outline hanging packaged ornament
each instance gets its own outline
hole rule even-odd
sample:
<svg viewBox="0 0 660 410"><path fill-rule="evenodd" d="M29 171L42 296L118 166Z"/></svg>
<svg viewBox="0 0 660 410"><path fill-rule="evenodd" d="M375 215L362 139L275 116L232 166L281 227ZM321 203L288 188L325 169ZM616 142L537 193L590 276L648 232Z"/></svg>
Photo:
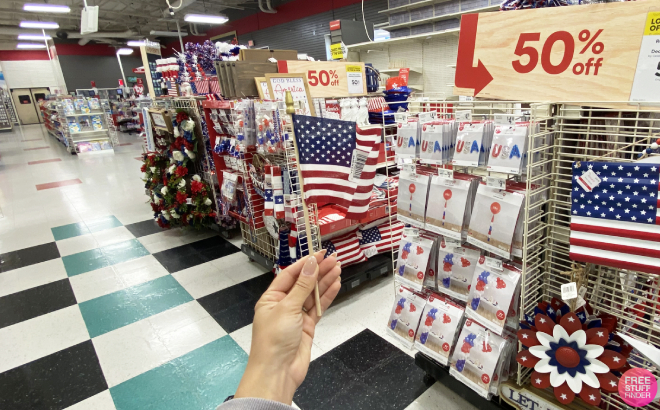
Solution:
<svg viewBox="0 0 660 410"><path fill-rule="evenodd" d="M474 167L484 165L489 151L493 132L493 126L492 122L481 122L477 123L459 123L458 130L452 163L454 165Z"/></svg>
<svg viewBox="0 0 660 410"><path fill-rule="evenodd" d="M399 254L395 270L395 279L402 284L414 290L421 291L429 262L434 240L421 237L413 238L404 236L400 243Z"/></svg>
<svg viewBox="0 0 660 410"><path fill-rule="evenodd" d="M399 122L397 125L397 137L395 151L397 161L405 159L415 159L418 154L418 143L419 139L418 134L419 129L418 124L419 124L416 118L410 118L403 122Z"/></svg>
<svg viewBox="0 0 660 410"><path fill-rule="evenodd" d="M529 128L526 123L522 123L511 126L507 125L500 125L495 128L492 144L488 161L487 169L491 171L517 175L521 173L522 169L523 160L526 160L528 134Z"/></svg>
<svg viewBox="0 0 660 410"><path fill-rule="evenodd" d="M502 334L517 286L520 279L521 271L511 264L504 264L500 261L493 258L481 257L475 269L467 302L466 311L467 316L476 320L498 334Z"/></svg>
<svg viewBox="0 0 660 410"><path fill-rule="evenodd" d="M461 326L463 322L464 308L456 304L449 299L439 295L431 293L424 308L415 340L415 347L421 352L436 360L443 365L447 365Z"/></svg>
<svg viewBox="0 0 660 410"><path fill-rule="evenodd" d="M453 173L453 179L433 175L429 189L428 202L433 205L427 207L425 219L425 229L446 236L460 240L467 236L467 225L469 221L469 210L472 206L480 178L465 174Z"/></svg>
<svg viewBox="0 0 660 410"><path fill-rule="evenodd" d="M424 227L428 188L430 179L428 175L418 174L414 174L406 172L401 172L399 179L399 184L397 204L397 216L399 221L419 227Z"/></svg>
<svg viewBox="0 0 660 410"><path fill-rule="evenodd" d="M415 339L415 335L426 303L426 299L423 295L416 293L409 289L403 286L398 286L395 296L395 302L390 315L387 325L387 332L391 334L403 344L409 348L411 348Z"/></svg>
<svg viewBox="0 0 660 410"><path fill-rule="evenodd" d="M437 269L437 290L440 292L462 301L467 301L467 300L476 266L481 255L480 250L462 246L452 240L444 237L438 248Z"/></svg>

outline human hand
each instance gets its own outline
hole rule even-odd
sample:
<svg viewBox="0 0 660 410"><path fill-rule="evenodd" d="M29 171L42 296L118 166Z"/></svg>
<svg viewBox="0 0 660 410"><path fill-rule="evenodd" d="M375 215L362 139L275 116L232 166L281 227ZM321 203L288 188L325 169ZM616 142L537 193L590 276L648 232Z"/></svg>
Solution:
<svg viewBox="0 0 660 410"><path fill-rule="evenodd" d="M336 297L340 289L341 264L337 261L336 253L325 259L325 249L310 257L304 258L280 272L256 304L253 325L251 350L247 366L234 398L261 398L276 401L290 405L296 389L303 381L308 371L315 328L320 318L316 313L313 294L315 284L318 280L321 307L324 312Z"/></svg>

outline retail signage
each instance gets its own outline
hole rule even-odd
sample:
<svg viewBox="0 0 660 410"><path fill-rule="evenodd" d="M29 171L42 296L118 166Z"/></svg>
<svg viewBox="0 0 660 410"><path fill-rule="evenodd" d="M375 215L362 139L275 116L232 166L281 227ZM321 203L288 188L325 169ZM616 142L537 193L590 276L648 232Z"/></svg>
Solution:
<svg viewBox="0 0 660 410"><path fill-rule="evenodd" d="M501 383L499 388L500 392L500 397L516 409L523 410L560 410L565 408L555 400L554 397L550 398L550 397L543 398L524 387L518 386L511 382ZM543 392L540 390L534 390L538 392Z"/></svg>
<svg viewBox="0 0 660 410"><path fill-rule="evenodd" d="M338 43L331 44L330 48L333 60L338 60L346 58L347 54L345 45L342 42Z"/></svg>
<svg viewBox="0 0 660 410"><path fill-rule="evenodd" d="M367 94L364 63L305 61L278 61L278 69L280 73L304 73L307 79L309 85L310 93L312 98L324 98L358 96Z"/></svg>
<svg viewBox="0 0 660 410"><path fill-rule="evenodd" d="M660 0L650 0L641 2L624 2L586 5L578 7L559 7L463 15L461 22L454 94L487 98L529 101L660 101Z"/></svg>

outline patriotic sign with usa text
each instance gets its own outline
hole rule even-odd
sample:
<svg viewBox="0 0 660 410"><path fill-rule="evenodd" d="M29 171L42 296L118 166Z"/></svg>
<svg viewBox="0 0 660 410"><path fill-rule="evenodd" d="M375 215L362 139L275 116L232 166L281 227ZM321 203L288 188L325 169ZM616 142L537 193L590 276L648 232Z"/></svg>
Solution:
<svg viewBox="0 0 660 410"><path fill-rule="evenodd" d="M573 177L571 197L570 256L573 260L656 274L660 274L660 222L658 193L660 181L660 168L659 164L599 162L575 162L572 167ZM584 177L591 170L596 177L586 184Z"/></svg>
<svg viewBox="0 0 660 410"><path fill-rule="evenodd" d="M319 206L327 204L336 204L348 209L346 218L356 220L366 217L369 205L378 158L378 151L381 140L381 129L377 128L362 131L352 122L299 115L293 116L296 141L298 146L300 168L303 179L303 190L308 204L315 203Z"/></svg>

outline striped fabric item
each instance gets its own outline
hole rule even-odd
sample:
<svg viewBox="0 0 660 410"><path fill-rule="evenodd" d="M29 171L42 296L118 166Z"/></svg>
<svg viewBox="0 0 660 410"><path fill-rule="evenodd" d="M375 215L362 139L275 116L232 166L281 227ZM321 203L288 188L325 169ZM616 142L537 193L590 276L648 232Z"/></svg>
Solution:
<svg viewBox="0 0 660 410"><path fill-rule="evenodd" d="M219 82L217 78L214 78L209 80L209 85L210 93L217 94L221 94L221 90L219 84Z"/></svg>
<svg viewBox="0 0 660 410"><path fill-rule="evenodd" d="M283 182L281 170L280 166L270 166L271 174L271 181L273 189L273 205L275 217L277 219L284 219L285 217L284 201L283 186Z"/></svg>
<svg viewBox="0 0 660 410"><path fill-rule="evenodd" d="M379 154L378 147L381 141L381 129L377 128L362 130L353 122L298 115L294 115L295 136L300 153L299 158L301 172L304 179L302 188L308 203L315 203L319 206L327 204L335 204L348 208L347 219L359 220L367 215Z"/></svg>
<svg viewBox="0 0 660 410"><path fill-rule="evenodd" d="M322 248L327 249L326 258L336 251L338 260L341 262L343 267L368 260L360 246L359 240L356 234L356 230L344 235L322 242Z"/></svg>
<svg viewBox="0 0 660 410"><path fill-rule="evenodd" d="M177 85L174 81L170 81L169 83L168 81L168 95L170 96L174 96L174 97L178 96L178 89Z"/></svg>
<svg viewBox="0 0 660 410"><path fill-rule="evenodd" d="M358 234L360 246L364 251L375 246L377 253L390 252L392 249L392 245L397 250L401 239L404 227L403 223L397 221L393 221L391 227L389 221L386 222L374 227L366 229L361 229Z"/></svg>
<svg viewBox="0 0 660 410"><path fill-rule="evenodd" d="M572 167L573 173L571 204L570 258L577 261L656 274L660 274L660 201L658 197L660 180L660 166L656 164L636 163L593 162L575 162ZM587 172L593 172L600 181L595 183L588 177Z"/></svg>
<svg viewBox="0 0 660 410"><path fill-rule="evenodd" d="M372 97L374 98L369 98L367 102L367 107L369 112L380 112L383 110L388 111L389 107L384 98L385 97Z"/></svg>
<svg viewBox="0 0 660 410"><path fill-rule="evenodd" d="M209 82L206 80L196 80L198 81L193 81L196 87L197 92L195 93L200 94L208 94L209 92Z"/></svg>

